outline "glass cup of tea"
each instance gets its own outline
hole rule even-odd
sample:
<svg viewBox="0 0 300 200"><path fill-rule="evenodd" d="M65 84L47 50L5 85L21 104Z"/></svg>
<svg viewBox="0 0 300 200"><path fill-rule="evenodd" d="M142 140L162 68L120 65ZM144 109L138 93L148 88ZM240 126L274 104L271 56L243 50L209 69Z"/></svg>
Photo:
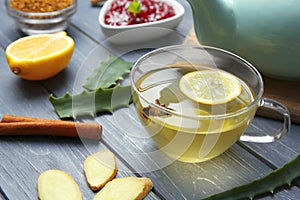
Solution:
<svg viewBox="0 0 300 200"><path fill-rule="evenodd" d="M131 71L131 80L134 105L144 127L159 149L174 159L186 162L202 162L216 157L224 152L239 140L262 143L272 142L279 139L288 132L290 125L290 115L288 109L280 103L274 100L262 97L264 89L263 81L261 75L249 62L234 54L221 49L205 46L198 46L180 45L166 47L155 50L145 55L138 60ZM283 118L281 129L271 135L251 135L245 131L253 119L258 107L264 107L278 112Z"/></svg>

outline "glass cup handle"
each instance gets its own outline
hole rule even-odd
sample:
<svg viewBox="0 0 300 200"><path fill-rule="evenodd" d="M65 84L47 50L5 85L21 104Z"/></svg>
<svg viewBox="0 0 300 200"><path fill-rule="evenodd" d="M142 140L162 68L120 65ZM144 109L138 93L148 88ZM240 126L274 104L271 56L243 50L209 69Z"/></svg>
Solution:
<svg viewBox="0 0 300 200"><path fill-rule="evenodd" d="M279 139L283 136L289 131L291 124L290 114L288 109L282 104L275 100L267 98L262 98L259 106L271 109L277 112L281 115L283 116L283 126L278 130L276 134L271 135L259 136L253 136L245 134L240 137L240 141L254 142L257 143L268 143L273 142Z"/></svg>

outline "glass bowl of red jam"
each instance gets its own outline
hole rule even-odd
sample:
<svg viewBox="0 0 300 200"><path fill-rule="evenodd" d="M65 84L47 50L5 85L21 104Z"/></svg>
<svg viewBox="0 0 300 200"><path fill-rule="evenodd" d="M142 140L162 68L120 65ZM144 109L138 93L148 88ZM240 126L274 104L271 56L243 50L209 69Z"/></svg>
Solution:
<svg viewBox="0 0 300 200"><path fill-rule="evenodd" d="M154 40L163 37L175 30L182 19L185 11L183 6L175 0L137 0L140 7L139 12L134 12L129 8L135 0L107 0L103 6L99 14L99 24L104 34L109 42L120 44L126 44L135 43Z"/></svg>

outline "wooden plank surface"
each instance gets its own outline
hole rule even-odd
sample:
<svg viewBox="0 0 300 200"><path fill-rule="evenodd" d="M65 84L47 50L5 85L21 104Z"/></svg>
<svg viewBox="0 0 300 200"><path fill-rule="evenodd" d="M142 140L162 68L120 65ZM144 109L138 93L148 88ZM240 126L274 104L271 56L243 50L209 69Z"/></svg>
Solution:
<svg viewBox="0 0 300 200"><path fill-rule="evenodd" d="M48 169L57 168L64 170L71 174L78 183L83 194L83 199L92 199L95 194L88 187L85 180L83 170L83 161L89 154L104 149L108 149L105 145L78 139L68 138L42 137L2 137L0 141L0 181L1 193L6 193L0 198L7 199L37 199L37 192L36 188L37 178L40 173ZM10 72L6 61L4 51L7 45L19 37L25 36L20 32L15 30L11 20L5 14L0 6L1 24L0 34L6 36L1 38L0 61L1 65L0 82L1 91L0 94L0 113L8 113L18 115L22 115L45 118L58 119L51 104L48 100L49 94L55 91L57 95L63 94L68 88L73 89L76 72L77 63L82 59L76 48L70 66L75 66L74 69L68 68L54 78L42 82L26 81L16 76ZM119 160L117 160L119 169L117 177L132 176L136 176ZM146 198L150 200L159 199L152 191ZM76 45L80 45L82 51L85 46L81 44L79 39L74 38L76 41ZM89 47L93 47L90 42Z"/></svg>
<svg viewBox="0 0 300 200"><path fill-rule="evenodd" d="M12 137L0 138L0 186L5 199L37 199L36 182L38 175L46 169L55 168L63 169L71 173L78 182L84 195L84 199L91 199L95 195L88 187L84 179L82 167L83 161L86 156L101 149L109 149L116 154L120 168L118 176L126 176L130 175L150 177L154 183L154 188L152 192L146 199L198 199L235 186L249 182L270 172L272 169L241 145L235 145L228 151L219 157L205 163L191 164L170 160L162 154L152 156L156 149L143 128L142 128L132 105L115 111L113 115L100 115L91 120L104 124L103 138L99 143L77 139L50 137ZM99 8L91 8L87 1L80 1L79 9L75 15L70 26L67 31L74 39L76 44L74 55L67 69L58 75L48 80L39 82L24 81L11 73L8 69L4 53L5 46L23 34L17 31L0 6L0 19L2 23L0 30L0 35L5 37L0 38L1 49L0 54L1 71L0 76L0 113L6 113L56 119L58 118L47 98L51 92L59 97L67 91L78 92L81 88L85 76L89 74L93 65L82 65L86 62L84 58L97 48L100 57L92 57L89 62L98 63L110 53L117 52L118 47L111 46L105 42L101 35L101 31L95 27ZM292 133L284 142L275 144L262 146L258 150L265 159L265 154L271 154L268 160L275 161L275 166L279 166L299 152L299 138L296 134L300 127L294 125ZM288 199L293 200L300 196L300 188L294 187L290 190L284 190L276 194L273 199ZM184 23L179 26L180 33L175 36L184 40L184 34L190 29L189 14L184 19ZM149 50L137 50L121 55L127 60L134 61ZM257 125L268 126L277 126L278 122L271 122L258 118ZM277 159L276 154L270 152L276 149L282 153ZM272 199L269 197L264 197L260 199ZM174 44L181 41L175 40ZM258 126L258 130L264 130Z"/></svg>
<svg viewBox="0 0 300 200"><path fill-rule="evenodd" d="M217 191L222 191L238 185L252 181L254 177L260 177L270 172L271 170L254 157L238 145L234 145L231 149L224 154L210 161L196 164L190 164L179 162L170 163L160 170L156 170L151 173L143 173L152 178L155 184L157 191L169 199L176 197L181 197L177 199L198 199L214 193ZM128 161L135 160L135 162L129 163L137 172L150 171L156 168L150 163L156 163L161 164L167 162L157 155L151 158L152 147L144 140L150 137L146 135L142 127L139 127L139 123L134 113L134 109L130 107L130 111L124 109L115 112L113 116L108 116L109 123L104 123L115 126L116 130L103 135L103 140L111 146L123 158ZM273 199L295 199L300 193L299 188L295 187L292 191L280 193ZM126 123L122 123L129 116L121 113L126 113L130 112L131 120ZM128 149L124 150L123 145L136 147L134 149ZM143 156L136 156L137 153L146 154ZM97 119L104 122L104 118ZM161 179L164 175L168 178ZM198 180L200 184L196 184ZM124 133L124 128L127 130Z"/></svg>
<svg viewBox="0 0 300 200"><path fill-rule="evenodd" d="M299 124L300 124L300 94L299 90L300 86L300 81L288 81L275 79L267 77L264 77L265 89L264 96L270 98L274 99L282 103L289 109L291 116L292 122ZM269 112L266 112L262 113L263 116L270 117L274 116L274 114L270 116Z"/></svg>
<svg viewBox="0 0 300 200"><path fill-rule="evenodd" d="M65 171L72 175L78 184L83 195L83 199L92 199L95 194L87 185L84 175L83 168L84 159L90 154L103 149L108 149L103 145L94 145L90 144L88 149L80 140L68 139L62 139L46 137L35 137L25 138L20 137L16 138L10 138L2 139L1 143L1 148L6 148L6 152L1 151L2 164L0 169L1 175L1 186L6 195L10 199L37 199L37 194L36 185L39 174L48 169L60 169ZM116 160L119 168L117 175L117 177L131 176L135 176L120 160ZM159 199L156 195L152 194L147 197L147 199ZM98 147L93 150L92 146Z"/></svg>

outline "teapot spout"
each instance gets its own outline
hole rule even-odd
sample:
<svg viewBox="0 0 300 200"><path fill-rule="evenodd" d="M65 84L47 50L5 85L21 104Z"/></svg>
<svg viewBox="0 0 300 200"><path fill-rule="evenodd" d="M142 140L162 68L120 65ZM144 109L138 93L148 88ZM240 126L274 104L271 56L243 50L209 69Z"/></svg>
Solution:
<svg viewBox="0 0 300 200"><path fill-rule="evenodd" d="M192 8L194 23L195 32L198 39L201 44L206 45L212 45L216 47L226 47L231 49L232 42L231 41L235 39L235 23L236 25L235 19L232 0L187 0Z"/></svg>

